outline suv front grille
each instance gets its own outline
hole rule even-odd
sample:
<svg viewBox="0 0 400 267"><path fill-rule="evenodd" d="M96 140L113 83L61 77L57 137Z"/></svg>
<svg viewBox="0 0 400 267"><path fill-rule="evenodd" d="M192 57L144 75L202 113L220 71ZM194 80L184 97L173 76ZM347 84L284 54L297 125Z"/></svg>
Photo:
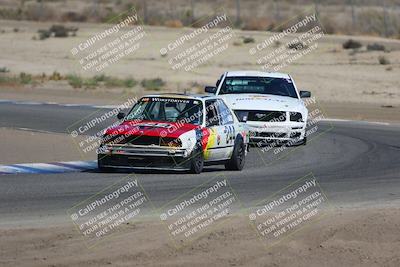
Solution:
<svg viewBox="0 0 400 267"><path fill-rule="evenodd" d="M169 146L173 144L180 144L179 140L175 138L166 137L162 138L158 136L145 136L147 135L129 136L125 137L124 135L116 135L114 136L109 136L108 140L106 140L106 143L113 144L122 144L143 145L150 145L165 146Z"/></svg>
<svg viewBox="0 0 400 267"><path fill-rule="evenodd" d="M255 121L274 122L281 122L286 121L286 112L284 111L266 111L246 110L235 110L234 112L240 121L243 121L243 117L247 115L247 121Z"/></svg>

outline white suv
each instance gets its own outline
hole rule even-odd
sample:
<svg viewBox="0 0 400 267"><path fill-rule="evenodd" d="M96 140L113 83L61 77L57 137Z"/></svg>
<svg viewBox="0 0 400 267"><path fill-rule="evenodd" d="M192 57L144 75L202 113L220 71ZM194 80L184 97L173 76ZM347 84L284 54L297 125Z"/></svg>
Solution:
<svg viewBox="0 0 400 267"><path fill-rule="evenodd" d="M290 75L281 73L276 73L253 71L230 71L224 73L216 83L216 87L210 86L205 87L205 91L219 96L224 99L227 104L234 112L240 121L247 121L251 134L251 138L252 143L259 143L284 142L290 145L295 145L306 144L306 127L308 115L308 111L302 99L311 96L310 91L298 91L294 82Z"/></svg>

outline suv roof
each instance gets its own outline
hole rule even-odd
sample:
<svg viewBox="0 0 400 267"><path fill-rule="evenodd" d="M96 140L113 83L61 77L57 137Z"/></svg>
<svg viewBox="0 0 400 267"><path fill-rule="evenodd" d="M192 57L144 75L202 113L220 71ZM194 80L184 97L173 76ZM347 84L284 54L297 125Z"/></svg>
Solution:
<svg viewBox="0 0 400 267"><path fill-rule="evenodd" d="M284 78L289 79L290 77L288 74L276 72L267 72L255 71L247 70L244 70L240 71L230 71L226 72L226 76L229 77L241 77L245 76L254 77L267 77L280 78Z"/></svg>

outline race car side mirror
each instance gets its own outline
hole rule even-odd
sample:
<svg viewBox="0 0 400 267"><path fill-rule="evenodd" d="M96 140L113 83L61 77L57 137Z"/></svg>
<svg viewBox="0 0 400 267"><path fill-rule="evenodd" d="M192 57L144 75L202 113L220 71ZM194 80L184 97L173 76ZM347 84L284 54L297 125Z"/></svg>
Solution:
<svg viewBox="0 0 400 267"><path fill-rule="evenodd" d="M205 88L205 92L208 93L210 93L215 94L217 89L216 87L212 86L206 86Z"/></svg>
<svg viewBox="0 0 400 267"><path fill-rule="evenodd" d="M125 117L125 113L121 112L120 111L117 115L117 118L120 120L124 118Z"/></svg>
<svg viewBox="0 0 400 267"><path fill-rule="evenodd" d="M311 97L311 92L309 91L300 91L300 97L303 98L307 98Z"/></svg>

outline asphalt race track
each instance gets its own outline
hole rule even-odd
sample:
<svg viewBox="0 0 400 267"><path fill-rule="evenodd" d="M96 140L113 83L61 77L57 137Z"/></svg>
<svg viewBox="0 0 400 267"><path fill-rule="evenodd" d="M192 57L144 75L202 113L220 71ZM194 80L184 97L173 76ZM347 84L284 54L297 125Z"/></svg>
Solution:
<svg viewBox="0 0 400 267"><path fill-rule="evenodd" d="M91 171L54 174L20 174L0 175L0 224L10 224L14 222L38 222L43 219L68 220L66 211L78 202L86 199L127 175L135 175L157 209L169 201L218 175L225 175L241 201L246 208L278 191L297 179L310 173L314 174L331 203L333 207L388 204L399 205L400 196L400 125L342 121L324 121L318 123L318 131L310 140L306 146L288 148L277 156L270 156L274 152L264 153L258 148L253 147L247 157L245 169L241 172L224 171L223 166L209 167L200 175L169 173L100 173L96 170ZM21 104L2 102L0 106L0 127L19 128L27 128L32 130L62 133L67 133L69 126L84 117L89 116L98 109L88 106L65 106L53 104ZM77 150L77 161L80 154Z"/></svg>

